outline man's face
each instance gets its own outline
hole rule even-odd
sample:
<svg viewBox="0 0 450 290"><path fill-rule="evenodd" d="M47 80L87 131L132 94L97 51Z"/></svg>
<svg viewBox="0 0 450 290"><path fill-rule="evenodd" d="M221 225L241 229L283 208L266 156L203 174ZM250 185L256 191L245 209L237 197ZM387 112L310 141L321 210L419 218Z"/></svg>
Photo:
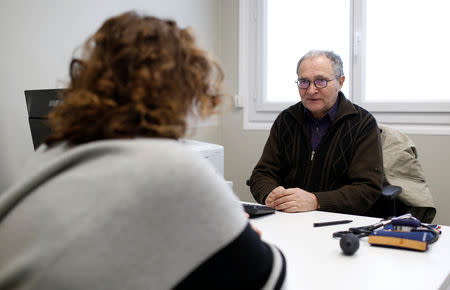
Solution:
<svg viewBox="0 0 450 290"><path fill-rule="evenodd" d="M339 92L344 82L345 78L344 76L339 77L336 79L335 73L331 61L325 56L320 55L318 56L314 56L303 60L300 65L298 72L298 79L307 80L311 83L307 89L303 89L299 88L299 91L303 105L309 110L316 119L322 118L335 103ZM316 88L314 81L320 79L330 80L325 88Z"/></svg>

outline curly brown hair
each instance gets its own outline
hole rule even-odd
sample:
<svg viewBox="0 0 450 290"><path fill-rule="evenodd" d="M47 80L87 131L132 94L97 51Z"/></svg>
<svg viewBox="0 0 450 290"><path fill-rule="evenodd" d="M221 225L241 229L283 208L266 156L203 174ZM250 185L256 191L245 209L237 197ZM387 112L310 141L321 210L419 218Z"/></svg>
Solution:
<svg viewBox="0 0 450 290"><path fill-rule="evenodd" d="M138 14L132 11L107 19L97 32L86 41L81 59L72 59L70 66L70 83L63 97L63 101L49 116L52 133L45 142L48 146L63 140L73 145L104 139L131 138L140 136L145 137L154 137L179 138L185 134L187 126L186 121L188 114L193 113L205 118L216 112L222 98L221 86L223 79L223 71L216 61L211 58L207 52L197 47L194 38L189 29L182 29L177 26L176 22Z"/></svg>

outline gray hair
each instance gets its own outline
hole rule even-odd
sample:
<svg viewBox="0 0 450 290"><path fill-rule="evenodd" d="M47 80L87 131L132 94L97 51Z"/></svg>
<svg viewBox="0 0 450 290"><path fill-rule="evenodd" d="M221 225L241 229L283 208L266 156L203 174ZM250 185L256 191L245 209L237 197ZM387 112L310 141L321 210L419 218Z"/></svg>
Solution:
<svg viewBox="0 0 450 290"><path fill-rule="evenodd" d="M332 51L322 50L311 50L308 52L298 61L296 74L298 74L298 72L301 62L306 59L312 57L320 56L324 56L328 58L331 62L337 78L344 75L343 68L343 63L341 57Z"/></svg>

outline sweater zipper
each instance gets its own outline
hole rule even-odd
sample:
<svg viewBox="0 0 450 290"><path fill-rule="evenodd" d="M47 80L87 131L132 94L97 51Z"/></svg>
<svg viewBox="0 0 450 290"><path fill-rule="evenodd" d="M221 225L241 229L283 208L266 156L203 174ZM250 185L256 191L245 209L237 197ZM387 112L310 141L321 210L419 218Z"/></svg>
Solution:
<svg viewBox="0 0 450 290"><path fill-rule="evenodd" d="M313 169L314 162L314 158L316 153L320 147L320 145L319 143L316 149L317 150L312 150L311 155L311 162L310 166L306 183L306 188L309 188L310 183ZM336 123L335 123L331 125L330 126L327 132L323 137L321 141L321 143L328 137L330 130L334 127Z"/></svg>
<svg viewBox="0 0 450 290"><path fill-rule="evenodd" d="M308 169L308 171L306 175L307 176L305 181L306 181L304 185L304 189L310 188L309 187L309 185L311 177L312 172L313 162L314 156L316 151L314 150L311 150L311 160L310 158L311 163ZM310 150L311 148L312 147L309 140L310 140L310 137L305 128L303 128L304 134L309 138L307 138Z"/></svg>
<svg viewBox="0 0 450 290"><path fill-rule="evenodd" d="M311 161L307 174L307 177L305 186L305 190L309 188L310 181L312 173L313 166L314 160L313 161L314 157L316 151L314 150L312 150L311 153L311 157L310 161Z"/></svg>

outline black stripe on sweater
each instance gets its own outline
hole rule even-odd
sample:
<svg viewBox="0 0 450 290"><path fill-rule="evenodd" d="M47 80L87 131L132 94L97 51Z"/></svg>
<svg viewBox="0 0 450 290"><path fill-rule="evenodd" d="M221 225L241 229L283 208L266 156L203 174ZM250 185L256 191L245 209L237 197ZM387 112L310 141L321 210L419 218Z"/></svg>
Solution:
<svg viewBox="0 0 450 290"><path fill-rule="evenodd" d="M286 272L286 263L284 257L280 252L282 259L282 269L273 269L273 263L274 259L271 247L260 239L259 235L248 224L239 236L204 262L180 282L176 285L174 289L260 289L264 286L272 271L276 271L280 273L274 289L280 289L283 283Z"/></svg>

